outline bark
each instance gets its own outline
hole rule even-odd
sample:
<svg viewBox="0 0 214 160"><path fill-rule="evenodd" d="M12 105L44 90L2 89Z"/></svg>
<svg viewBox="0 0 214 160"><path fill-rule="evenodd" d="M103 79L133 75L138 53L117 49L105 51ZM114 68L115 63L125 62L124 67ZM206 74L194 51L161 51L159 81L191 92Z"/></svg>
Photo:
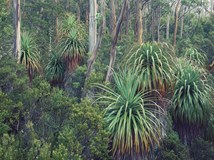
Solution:
<svg viewBox="0 0 214 160"><path fill-rule="evenodd" d="M86 6L86 10L85 14L86 20L85 18L86 26L88 26L89 22L89 1L87 0L86 4L87 2Z"/></svg>
<svg viewBox="0 0 214 160"><path fill-rule="evenodd" d="M160 31L161 19L160 21L161 13L161 9L159 5L157 9L157 15L156 13L157 17L157 41L160 42L160 37L161 39L160 35Z"/></svg>
<svg viewBox="0 0 214 160"><path fill-rule="evenodd" d="M170 19L170 15L168 13L167 18L166 31L166 38L168 41L169 37L169 33Z"/></svg>
<svg viewBox="0 0 214 160"><path fill-rule="evenodd" d="M157 38L158 36L157 41L160 42L161 38L160 32L160 28L161 22L159 18L158 22L157 31Z"/></svg>
<svg viewBox="0 0 214 160"><path fill-rule="evenodd" d="M110 16L110 20L111 18L110 22L111 36L113 42L113 38L116 32L116 12L114 0L111 0L110 3L110 11L111 9Z"/></svg>
<svg viewBox="0 0 214 160"><path fill-rule="evenodd" d="M175 13L174 17L175 15L174 22L174 27L173 42L173 46L176 46L176 42L178 27L178 18L181 5L181 0L178 0L175 8Z"/></svg>
<svg viewBox="0 0 214 160"><path fill-rule="evenodd" d="M59 24L58 15L56 15L55 24L56 22L55 26L56 24L55 32L56 30L56 42L58 42L58 40L59 36L58 38L59 34L58 31L60 30L58 28ZM55 0L56 5L58 5L58 0Z"/></svg>
<svg viewBox="0 0 214 160"><path fill-rule="evenodd" d="M141 0L135 0L135 12L136 16L135 31L135 39L136 37L135 41L140 44L143 42L142 37L143 32L142 19L142 11Z"/></svg>
<svg viewBox="0 0 214 160"><path fill-rule="evenodd" d="M152 41L155 41L155 12L156 11L152 10L152 15L151 19L152 17L151 24L151 29Z"/></svg>
<svg viewBox="0 0 214 160"><path fill-rule="evenodd" d="M94 64L97 57L99 47L100 47L102 40L103 32L105 28L106 23L105 22L105 0L101 0L101 12L102 18L101 25L98 30L98 34L97 41L90 58L88 59L87 64L87 69L86 73L85 82L82 94L82 98L86 96L86 88L87 90L86 85L87 81L89 78L93 69Z"/></svg>
<svg viewBox="0 0 214 160"><path fill-rule="evenodd" d="M130 17L130 2L128 1L126 12L125 21L125 35L128 35L129 33Z"/></svg>
<svg viewBox="0 0 214 160"><path fill-rule="evenodd" d="M90 5L89 18L89 53L92 53L94 48L96 44L97 38L97 24L96 20L97 8L97 4L96 0L89 0Z"/></svg>
<svg viewBox="0 0 214 160"><path fill-rule="evenodd" d="M114 66L116 57L116 46L118 38L119 33L121 29L121 26L123 21L126 8L128 0L123 0L123 2L119 17L117 21L116 28L117 29L113 29L112 38L112 44L110 54L110 60L107 73L106 76L105 82L106 80L106 82L110 82L112 75L112 70ZM114 4L114 0L111 0L111 4ZM114 12L113 10L111 10L115 13L115 9L114 7ZM114 13L114 16L112 17L116 17Z"/></svg>
<svg viewBox="0 0 214 160"><path fill-rule="evenodd" d="M20 59L21 43L21 30L20 32L21 25L21 21L20 6L20 0L13 0L14 10L14 28L15 32L14 39L13 56L16 57L18 57L18 62Z"/></svg>
<svg viewBox="0 0 214 160"><path fill-rule="evenodd" d="M103 32L105 25L105 5L104 1L106 0L101 0L101 11L102 19L101 26L99 28L98 32L98 36L96 44L91 55L91 56L87 62L87 66L86 79L86 81L89 77L93 68L94 63L96 59L98 51L98 49L102 41Z"/></svg>
<svg viewBox="0 0 214 160"><path fill-rule="evenodd" d="M184 23L184 19L185 9L183 5L182 10L181 21L180 34L181 39L183 36Z"/></svg>
<svg viewBox="0 0 214 160"><path fill-rule="evenodd" d="M76 3L77 13L76 12L77 16L77 20L80 21L80 13L81 15L80 11L80 7L79 3Z"/></svg>

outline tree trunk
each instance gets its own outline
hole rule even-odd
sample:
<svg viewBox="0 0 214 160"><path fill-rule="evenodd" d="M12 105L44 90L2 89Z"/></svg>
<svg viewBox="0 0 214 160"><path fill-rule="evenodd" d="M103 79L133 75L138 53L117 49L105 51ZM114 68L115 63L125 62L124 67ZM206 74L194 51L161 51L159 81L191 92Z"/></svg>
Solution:
<svg viewBox="0 0 214 160"><path fill-rule="evenodd" d="M58 35L59 36L58 30L59 31L58 27L59 25L58 15L56 15L55 24L56 22L55 26L56 24L55 28L56 26L55 30L56 34L56 42L58 42L58 37L59 39ZM58 0L55 0L56 5L58 5Z"/></svg>
<svg viewBox="0 0 214 160"><path fill-rule="evenodd" d="M21 26L21 22L20 24L21 20L20 7L20 0L13 0L14 8L14 31L15 29L14 41L13 56L17 58L18 56L18 62L20 59L21 43L21 32L20 30Z"/></svg>
<svg viewBox="0 0 214 160"><path fill-rule="evenodd" d="M180 35L181 39L183 36L184 22L184 19L185 9L183 5L182 9L181 22Z"/></svg>
<svg viewBox="0 0 214 160"><path fill-rule="evenodd" d="M123 21L126 8L128 0L123 0L123 2L119 17L117 21L116 28L117 29L113 29L112 36L112 44L110 54L110 60L107 73L106 76L105 82L106 80L106 82L110 82L112 75L112 70L114 66L116 57L116 46L118 38L119 33L121 29L121 26ZM113 8L110 9L114 9L111 11L115 13L114 2L114 0L110 0L112 1L110 2ZM114 13L113 17L116 17Z"/></svg>
<svg viewBox="0 0 214 160"><path fill-rule="evenodd" d="M153 9L151 13L152 15L151 19L152 17L151 24L151 31L152 41L155 41L155 22L156 24L155 19L155 12Z"/></svg>
<svg viewBox="0 0 214 160"><path fill-rule="evenodd" d="M99 46L100 46L102 39L103 32L105 25L105 5L104 1L106 0L101 0L101 11L102 19L101 26L99 28L97 41L92 53L91 56L87 62L87 66L86 79L86 81L89 77L93 68L93 65L96 59Z"/></svg>
<svg viewBox="0 0 214 160"><path fill-rule="evenodd" d="M79 3L76 3L77 13L76 12L77 16L77 20L80 21L80 13L81 15L80 11L80 7Z"/></svg>
<svg viewBox="0 0 214 160"><path fill-rule="evenodd" d="M170 19L170 15L168 13L167 18L166 31L166 38L168 41L169 37L169 33Z"/></svg>
<svg viewBox="0 0 214 160"><path fill-rule="evenodd" d="M128 35L129 33L130 17L130 2L128 1L126 12L125 21L125 35Z"/></svg>
<svg viewBox="0 0 214 160"><path fill-rule="evenodd" d="M86 22L86 26L88 26L89 22L89 1L87 0L86 4L87 2L86 6L85 17L86 17L85 22Z"/></svg>
<svg viewBox="0 0 214 160"><path fill-rule="evenodd" d="M136 37L135 41L140 44L143 42L142 37L143 32L142 19L142 9L141 0L135 0L135 12L136 16L135 29L135 39Z"/></svg>
<svg viewBox="0 0 214 160"><path fill-rule="evenodd" d="M94 48L96 44L97 38L97 25L96 20L97 8L97 4L96 0L89 0L90 9L89 10L89 51L90 55L92 53Z"/></svg>
<svg viewBox="0 0 214 160"><path fill-rule="evenodd" d="M178 18L181 4L181 0L178 0L175 8L175 14L174 23L174 27L173 42L173 46L176 46L176 42L178 27Z"/></svg>
<svg viewBox="0 0 214 160"><path fill-rule="evenodd" d="M161 9L159 5L157 9L157 15L156 13L157 19L157 41L160 42L160 32L161 18Z"/></svg>

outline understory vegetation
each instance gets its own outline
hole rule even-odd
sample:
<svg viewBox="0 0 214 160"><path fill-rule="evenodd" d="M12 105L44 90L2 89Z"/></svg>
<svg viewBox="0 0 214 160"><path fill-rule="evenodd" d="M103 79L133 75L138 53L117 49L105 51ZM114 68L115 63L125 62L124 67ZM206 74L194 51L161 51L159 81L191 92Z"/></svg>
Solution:
<svg viewBox="0 0 214 160"><path fill-rule="evenodd" d="M90 25L89 18L89 6L91 2L84 0L63 0L59 1L41 0L21 2L21 21L20 52L14 56L13 46L14 40L13 17L14 11L10 0L2 0L0 4L1 8L0 13L0 159L7 160L107 160L115 159L120 160L214 160L214 154L214 16L213 12L203 16L196 11L188 11L187 7L193 8L201 4L197 2L182 1L185 14L180 13L180 17L185 16L182 34L177 35L177 42L173 45L174 22L169 23L169 35L166 37L166 22L169 17L172 21L171 9L168 1L144 1L143 8L147 8L142 22L145 32L141 33L141 40L136 40L136 15L131 12L135 10L136 4L130 1L126 7L126 15L121 28L116 23L115 33L119 32L118 37L113 35L112 0L97 2L99 7L105 2L110 8L106 7L105 16L106 23L104 28L102 10L98 10L95 20L98 27L96 36L97 40L92 51L88 47L91 42L89 30ZM159 21L163 26L158 31L154 28L154 24L150 11L159 7L163 9L164 13L159 13ZM125 1L120 0L116 2L116 15L121 12ZM111 67L109 62L114 63Z"/></svg>

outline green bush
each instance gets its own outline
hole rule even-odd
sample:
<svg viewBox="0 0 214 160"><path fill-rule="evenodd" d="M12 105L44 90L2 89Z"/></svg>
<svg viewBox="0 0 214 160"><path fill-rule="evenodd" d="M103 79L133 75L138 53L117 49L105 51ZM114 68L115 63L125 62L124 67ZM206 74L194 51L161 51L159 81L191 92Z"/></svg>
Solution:
<svg viewBox="0 0 214 160"><path fill-rule="evenodd" d="M204 140L200 138L196 140L192 143L192 144L190 148L190 153L194 160L213 160L214 158L214 144L210 142Z"/></svg>

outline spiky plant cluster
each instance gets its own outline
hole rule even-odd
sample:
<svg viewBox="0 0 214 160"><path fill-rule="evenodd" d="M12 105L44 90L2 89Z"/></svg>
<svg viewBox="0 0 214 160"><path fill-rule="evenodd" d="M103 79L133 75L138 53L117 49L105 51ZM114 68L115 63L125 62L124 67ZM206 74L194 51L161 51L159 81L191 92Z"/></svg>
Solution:
<svg viewBox="0 0 214 160"><path fill-rule="evenodd" d="M205 62L207 61L207 58L205 54L199 52L197 49L193 48L190 48L186 49L186 51L184 55L184 57L186 60L187 61L193 65L199 66L201 67L205 66Z"/></svg>
<svg viewBox="0 0 214 160"><path fill-rule="evenodd" d="M59 51L62 56L66 60L67 64L67 67L69 71L73 71L80 61L80 60L85 53L86 52L85 48L85 31L82 24L78 21L76 19L73 15L67 15L65 19L62 20L60 28L60 34L59 47Z"/></svg>
<svg viewBox="0 0 214 160"><path fill-rule="evenodd" d="M142 159L145 153L149 152L151 148L158 144L161 136L162 125L159 116L164 113L160 106L156 104L152 97L148 96L151 95L147 92L138 91L138 85L137 81L141 80L137 77L137 73L133 71L128 70L117 73L114 73L114 90L109 87L102 85L97 86L108 94L99 98L101 102L108 105L105 111L105 118L108 124L108 128L111 134L112 139L112 143L113 155L118 159L133 159L135 156L135 159Z"/></svg>
<svg viewBox="0 0 214 160"><path fill-rule="evenodd" d="M137 48L134 49L129 53L127 62L130 67L134 67L134 69L139 71L139 76L141 77L141 81L140 85L143 89L144 90L151 90L155 89L159 91L163 94L165 93L168 87L171 83L172 82L173 68L172 70L173 62L172 55L170 55L167 51L163 52L163 46L153 43L145 43L147 44L143 44Z"/></svg>
<svg viewBox="0 0 214 160"><path fill-rule="evenodd" d="M62 58L59 54L55 53L52 53L52 54L47 66L46 67L46 73L47 79L51 81L53 83L62 82L64 78L65 71L66 67L65 69L65 64Z"/></svg>
<svg viewBox="0 0 214 160"><path fill-rule="evenodd" d="M173 105L172 110L172 114L173 120L175 127L178 131L179 132L181 137L184 138L188 135L190 136L190 139L198 135L200 130L202 131L202 128L206 125L209 114L208 110L210 107L211 103L210 99L211 87L206 84L206 80L205 77L201 77L201 73L198 69L191 66L185 65L187 66L182 66L182 68L180 68L180 72L177 77L177 81L175 85L174 94L172 100Z"/></svg>
<svg viewBox="0 0 214 160"><path fill-rule="evenodd" d="M40 72L41 70L40 61L39 63L40 58L39 53L37 46L35 42L35 39L33 35L27 32L23 32L21 36L21 51L19 61L19 63L21 63L25 65L28 72L28 74L30 82L32 81L33 75L36 72Z"/></svg>

